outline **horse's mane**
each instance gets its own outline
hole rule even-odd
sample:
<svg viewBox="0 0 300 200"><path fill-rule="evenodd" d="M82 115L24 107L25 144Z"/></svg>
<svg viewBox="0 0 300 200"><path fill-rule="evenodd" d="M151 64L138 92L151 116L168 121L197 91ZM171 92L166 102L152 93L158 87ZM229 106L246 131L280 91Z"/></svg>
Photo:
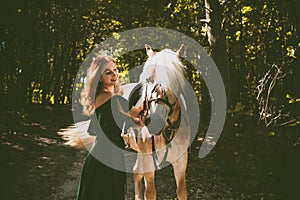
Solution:
<svg viewBox="0 0 300 200"><path fill-rule="evenodd" d="M171 50L169 49L165 49L163 50L155 53L154 57L149 57L147 61L145 63L143 71L140 76L140 82L146 82L148 78L153 78L155 83L160 83L166 87L170 88L173 92L178 92L182 91L185 86L186 81L185 80L184 71L184 67L177 54Z"/></svg>

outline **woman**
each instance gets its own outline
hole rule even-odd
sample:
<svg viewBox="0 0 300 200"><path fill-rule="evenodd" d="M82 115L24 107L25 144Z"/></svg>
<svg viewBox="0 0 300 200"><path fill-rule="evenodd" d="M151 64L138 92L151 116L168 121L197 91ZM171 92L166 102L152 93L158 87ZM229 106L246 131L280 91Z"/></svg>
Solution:
<svg viewBox="0 0 300 200"><path fill-rule="evenodd" d="M114 60L108 56L100 56L95 59L87 71L87 80L83 91L81 94L81 103L83 106L83 114L90 116L95 113L96 118L92 119L88 131L89 134L96 135L96 140L94 146L88 154L83 168L77 195L77 200L105 200L109 199L114 200L119 200L124 199L124 186L126 179L126 173L115 169L102 163L95 155L104 154L102 155L109 154L110 163L113 165L123 165L125 170L124 159L120 152L121 151L116 152L106 149L104 142L105 140L105 136L115 145L119 148L124 148L124 142L121 136L122 124L126 124L127 127L133 125L131 118L139 119L139 114L140 110L134 107L132 107L129 113L127 101L119 95L121 94L120 85L118 79L118 72Z"/></svg>

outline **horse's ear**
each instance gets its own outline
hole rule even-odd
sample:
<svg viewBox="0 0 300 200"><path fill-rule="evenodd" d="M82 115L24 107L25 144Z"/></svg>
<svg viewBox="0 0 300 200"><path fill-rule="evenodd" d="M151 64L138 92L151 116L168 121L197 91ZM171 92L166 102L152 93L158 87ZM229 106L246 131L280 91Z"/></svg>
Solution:
<svg viewBox="0 0 300 200"><path fill-rule="evenodd" d="M148 57L152 57L154 54L155 53L150 45L146 44L145 45L146 52L148 56Z"/></svg>
<svg viewBox="0 0 300 200"><path fill-rule="evenodd" d="M181 58L184 58L186 53L184 44L182 44L178 50L176 52L177 56Z"/></svg>

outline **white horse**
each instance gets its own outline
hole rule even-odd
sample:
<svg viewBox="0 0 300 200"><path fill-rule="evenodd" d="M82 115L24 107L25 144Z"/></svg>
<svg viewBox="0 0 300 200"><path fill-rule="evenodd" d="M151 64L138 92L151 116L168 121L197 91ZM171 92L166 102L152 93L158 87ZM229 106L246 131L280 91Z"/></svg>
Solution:
<svg viewBox="0 0 300 200"><path fill-rule="evenodd" d="M138 107L143 105L143 112L140 114L144 117L146 126L138 128L136 128L137 136L133 134L134 130L130 129L128 134L122 134L125 143L137 152L137 158L133 170L135 194L135 200L139 200L143 199L148 200L156 199L156 192L154 179L155 171L160 169L169 163L173 166L174 174L177 187L176 192L178 200L183 200L187 199L186 179L186 171L188 160L188 149L190 142L190 127L184 98L182 94L184 92L185 84L183 65L180 59L185 52L183 44L177 52L175 52L169 49L165 49L159 52L155 52L149 45L145 45L148 58L144 65L138 85L132 84L123 86L124 92L124 97L129 99L129 104L134 105ZM63 138L67 140L66 144L70 146L90 148L95 140L95 136L88 136L86 132L89 121L80 123L81 130L73 126L63 130L59 134L63 135ZM143 178L145 188L143 196L142 192L142 182ZM76 131L83 134L74 134ZM132 86L136 86L134 90Z"/></svg>
<svg viewBox="0 0 300 200"><path fill-rule="evenodd" d="M129 103L138 107L144 105L144 113L141 114L146 118L145 123L148 119L148 125L138 129L138 135L136 140L132 139L132 134L126 138L123 137L125 142L128 141L138 153L136 162L134 166L133 172L135 191L135 200L141 200L143 195L145 199L156 199L156 192L154 180L155 171L163 167L167 161L172 164L176 181L177 188L176 192L179 200L187 199L186 178L186 171L188 159L188 154L187 150L190 142L190 130L185 103L182 93L185 87L185 82L183 70L183 66L180 60L184 52L183 45L176 53L169 49L165 49L159 52L155 52L149 45L145 45L148 58L145 63L143 71L140 77L140 85L138 89L140 98L137 102L131 102L132 99L129 96ZM142 186L141 182L144 177L145 192L142 196Z"/></svg>

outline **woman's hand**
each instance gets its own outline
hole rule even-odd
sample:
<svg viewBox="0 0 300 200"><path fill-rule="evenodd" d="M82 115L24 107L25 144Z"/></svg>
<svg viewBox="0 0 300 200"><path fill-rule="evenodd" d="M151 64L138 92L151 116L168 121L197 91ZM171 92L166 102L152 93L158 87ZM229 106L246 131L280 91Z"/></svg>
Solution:
<svg viewBox="0 0 300 200"><path fill-rule="evenodd" d="M132 106L130 110L129 111L129 115L133 118L139 118L140 116L139 112L140 113L142 109L142 107L138 107Z"/></svg>
<svg viewBox="0 0 300 200"><path fill-rule="evenodd" d="M141 114L142 110L142 106L138 107L133 106L129 112L130 117L131 117L135 124L137 124L137 125L142 127L145 126L144 120L144 116L142 115Z"/></svg>
<svg viewBox="0 0 300 200"><path fill-rule="evenodd" d="M140 116L139 118L132 118L133 122L137 125L141 127L145 126L144 120L143 117Z"/></svg>
<svg viewBox="0 0 300 200"><path fill-rule="evenodd" d="M138 152L140 152L140 150L136 140L135 135L133 128L130 128L127 133L124 133L122 130L121 137L123 138L125 146L125 149L132 149Z"/></svg>

